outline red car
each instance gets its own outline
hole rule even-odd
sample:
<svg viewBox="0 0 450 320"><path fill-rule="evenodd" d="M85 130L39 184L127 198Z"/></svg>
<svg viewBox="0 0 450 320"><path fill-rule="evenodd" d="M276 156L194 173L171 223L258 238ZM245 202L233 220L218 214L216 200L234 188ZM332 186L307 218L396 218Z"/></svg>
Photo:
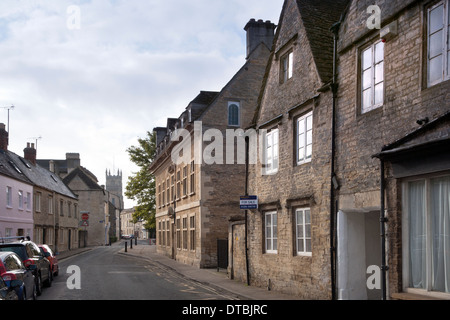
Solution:
<svg viewBox="0 0 450 320"><path fill-rule="evenodd" d="M48 245L44 244L43 244L38 245L38 246L40 250L49 261L50 263L50 268L52 271L52 276L57 276L59 272L58 260L56 257L56 256Z"/></svg>

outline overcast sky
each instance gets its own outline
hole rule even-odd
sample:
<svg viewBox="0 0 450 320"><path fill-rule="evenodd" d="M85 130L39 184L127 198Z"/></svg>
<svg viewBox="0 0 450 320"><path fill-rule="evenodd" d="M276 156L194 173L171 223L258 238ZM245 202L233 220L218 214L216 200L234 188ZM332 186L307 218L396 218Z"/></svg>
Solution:
<svg viewBox="0 0 450 320"><path fill-rule="evenodd" d="M277 24L284 0L70 0L0 0L0 108L0 122L7 123L7 110L3 107L16 106L10 113L10 150L22 156L27 142L35 142L38 136L37 159L64 159L66 152L80 153L82 165L93 172L101 184L105 184L105 170L122 170L124 188L129 174L138 170L129 160L126 150L156 126L165 126L167 117L177 117L200 90L220 91L245 62L246 44L244 27L250 18L269 20ZM125 200L125 207L131 207L133 202Z"/></svg>

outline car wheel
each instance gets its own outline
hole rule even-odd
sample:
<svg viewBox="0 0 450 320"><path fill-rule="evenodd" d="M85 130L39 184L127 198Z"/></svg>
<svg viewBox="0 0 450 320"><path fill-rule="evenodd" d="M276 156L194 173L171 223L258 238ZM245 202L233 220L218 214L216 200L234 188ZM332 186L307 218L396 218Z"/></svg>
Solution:
<svg viewBox="0 0 450 320"><path fill-rule="evenodd" d="M42 293L42 287L41 276L39 273L36 278L36 292L37 296L40 296Z"/></svg>
<svg viewBox="0 0 450 320"><path fill-rule="evenodd" d="M37 296L36 285L33 286L32 297L31 296L32 300L37 300Z"/></svg>
<svg viewBox="0 0 450 320"><path fill-rule="evenodd" d="M47 279L44 283L46 287L51 287L52 283L52 272L50 268L48 270L48 275Z"/></svg>

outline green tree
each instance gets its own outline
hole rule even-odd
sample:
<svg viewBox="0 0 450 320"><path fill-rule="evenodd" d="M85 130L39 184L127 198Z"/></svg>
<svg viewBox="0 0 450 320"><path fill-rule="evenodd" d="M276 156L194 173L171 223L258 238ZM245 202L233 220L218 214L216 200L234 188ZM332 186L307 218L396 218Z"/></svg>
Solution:
<svg viewBox="0 0 450 320"><path fill-rule="evenodd" d="M155 214L156 210L155 201L155 180L153 175L151 175L148 169L156 154L156 134L148 132L145 139L139 138L138 140L139 146L132 146L127 149L131 161L137 165L140 169L138 172L134 173L128 179L125 194L130 199L137 201L137 205L133 217L134 223L140 220L145 220L145 229L153 229L156 227L155 222Z"/></svg>

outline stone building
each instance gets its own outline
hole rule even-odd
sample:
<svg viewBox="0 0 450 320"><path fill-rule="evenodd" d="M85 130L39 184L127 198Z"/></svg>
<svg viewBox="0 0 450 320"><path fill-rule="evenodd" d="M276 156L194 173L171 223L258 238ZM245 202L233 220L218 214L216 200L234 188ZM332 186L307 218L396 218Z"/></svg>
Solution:
<svg viewBox="0 0 450 320"><path fill-rule="evenodd" d="M336 144L335 173L340 186L336 193L337 209L337 297L343 299L429 297L450 298L450 245L449 238L450 160L450 115L450 49L448 39L450 31L449 25L449 0L431 1L374 1L380 8L380 29L369 29L365 21L371 16L366 11L373 1L351 1L340 23L338 37L339 69L337 79L339 87L336 106ZM380 290L367 288L366 281L374 271L381 270Z"/></svg>
<svg viewBox="0 0 450 320"><path fill-rule="evenodd" d="M97 177L90 171L82 166L79 153L66 153L66 159L60 160L37 160L41 165L48 168L62 179L79 198L79 210L81 214L88 214L89 220L79 220L79 236L80 246L108 245L112 239L113 240L119 237L117 230L120 208L123 204L123 198L115 193L119 191L110 192L103 186L99 185Z"/></svg>
<svg viewBox="0 0 450 320"><path fill-rule="evenodd" d="M256 165L249 165L249 193L259 196L259 209L248 212L248 276L251 284L298 295L307 299L363 299L450 298L449 238L450 168L450 69L448 35L449 0L431 1L375 1L375 8L367 12L373 1L327 1L285 0L283 7L253 126L258 129L262 148L262 157ZM230 266L231 276L247 281L243 223L239 221L230 221ZM380 28L373 27L373 21L379 19Z"/></svg>
<svg viewBox="0 0 450 320"><path fill-rule="evenodd" d="M184 112L177 118L168 118L166 127L154 128L157 138L157 154L150 167L151 173L155 176L156 188L156 221L157 251L181 262L203 268L217 266L217 239L227 239L228 231L228 219L234 215L242 214L239 208L239 196L243 195L245 180L245 165L233 152L225 155L227 135L226 130L239 136L237 129L245 129L250 125L257 102L258 94L273 40L275 25L269 21L251 19L245 27L247 34L247 57L244 65L223 88L220 92L203 91L189 103ZM236 147L235 135L230 138L231 146ZM172 154L176 159L180 155L181 161L173 160ZM179 143L181 134L183 142Z"/></svg>
<svg viewBox="0 0 450 320"><path fill-rule="evenodd" d="M333 39L330 27L339 17L345 6L345 1L302 1L286 0L283 6L255 117L252 125L259 133L260 156L257 163L249 165L249 195L258 195L258 210L248 210L248 275L245 269L245 240L244 225L233 222L230 227L230 273L232 277L248 281L250 284L300 296L307 299L330 299L331 267L329 238L330 234L330 196L332 101L332 92L329 85L332 77ZM242 248L236 253L233 248Z"/></svg>

